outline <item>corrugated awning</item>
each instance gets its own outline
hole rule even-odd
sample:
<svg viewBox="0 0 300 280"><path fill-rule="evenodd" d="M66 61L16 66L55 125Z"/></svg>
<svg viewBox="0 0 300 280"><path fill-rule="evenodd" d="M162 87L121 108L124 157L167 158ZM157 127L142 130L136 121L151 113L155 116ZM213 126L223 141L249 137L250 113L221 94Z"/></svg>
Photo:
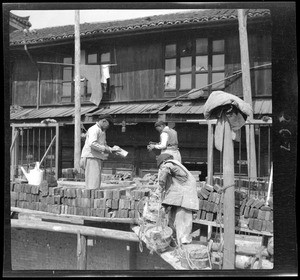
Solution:
<svg viewBox="0 0 300 280"><path fill-rule="evenodd" d="M10 113L10 119L12 120L29 119L44 119L48 118L67 117L73 116L75 115L74 111L75 109L74 107L70 107L64 106L65 107L61 107L49 108L50 107L35 109L23 109L14 113ZM96 109L98 107L94 106L88 106L86 107L81 107L81 115L83 115Z"/></svg>
<svg viewBox="0 0 300 280"><path fill-rule="evenodd" d="M175 105L170 108L164 113L168 114L203 114L203 109L205 102L198 103L194 103L190 102L191 103L182 103L182 105L181 106ZM272 112L272 100L270 99L260 99L256 100L253 100L253 110L254 114L271 114Z"/></svg>
<svg viewBox="0 0 300 280"><path fill-rule="evenodd" d="M113 104L104 106L93 112L85 114L87 115L85 116L93 116L103 114L112 114L110 115L117 114L154 114L156 113L161 109L163 108L159 107L160 104L154 103L156 104L150 103L146 103L148 104Z"/></svg>

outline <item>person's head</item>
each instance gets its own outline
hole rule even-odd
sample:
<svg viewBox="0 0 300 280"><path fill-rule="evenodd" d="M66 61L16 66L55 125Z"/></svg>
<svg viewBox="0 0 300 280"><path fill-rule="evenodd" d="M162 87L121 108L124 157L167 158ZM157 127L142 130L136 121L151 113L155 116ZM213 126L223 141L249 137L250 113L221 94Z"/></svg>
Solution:
<svg viewBox="0 0 300 280"><path fill-rule="evenodd" d="M104 115L100 115L98 119L98 124L102 130L107 130L111 124L112 126L113 124L113 120L111 116L112 115L106 114Z"/></svg>
<svg viewBox="0 0 300 280"><path fill-rule="evenodd" d="M165 162L166 160L173 159L173 156L172 155L167 153L162 153L164 154L160 154L157 158L157 167L160 168L161 164Z"/></svg>
<svg viewBox="0 0 300 280"><path fill-rule="evenodd" d="M164 121L157 121L154 126L155 126L155 129L159 132L163 132L161 131L165 128L166 124Z"/></svg>

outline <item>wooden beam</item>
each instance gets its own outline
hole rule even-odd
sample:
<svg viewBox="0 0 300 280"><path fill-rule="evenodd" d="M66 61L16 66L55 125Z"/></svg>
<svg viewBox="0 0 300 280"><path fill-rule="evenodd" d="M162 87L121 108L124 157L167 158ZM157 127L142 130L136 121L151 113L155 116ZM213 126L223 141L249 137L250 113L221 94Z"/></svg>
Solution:
<svg viewBox="0 0 300 280"><path fill-rule="evenodd" d="M80 166L81 144L81 105L80 82L80 17L79 10L75 10L75 112L74 135L74 167L78 172L79 174L80 170Z"/></svg>
<svg viewBox="0 0 300 280"><path fill-rule="evenodd" d="M113 239L128 241L139 242L139 238L135 233L117 230L108 229L92 227L77 225L72 225L60 223L56 223L46 222L31 220L25 220L11 219L11 227L14 228L32 229L49 231L54 232L68 233L73 234L77 234L78 232L82 235L89 236L106 238Z"/></svg>
<svg viewBox="0 0 300 280"><path fill-rule="evenodd" d="M207 122L208 126L208 130L207 153L207 183L211 185L213 185L213 157L214 139L214 131L212 123L209 121Z"/></svg>
<svg viewBox="0 0 300 280"><path fill-rule="evenodd" d="M67 221L65 222L80 224L84 224L84 221L102 222L117 223L132 224L136 224L138 223L137 219L131 218L111 218L105 217L83 216L79 215L61 214L57 214L46 212L16 207L11 207L11 212L21 213L25 213L34 216L42 218L40 219L48 220Z"/></svg>
<svg viewBox="0 0 300 280"><path fill-rule="evenodd" d="M77 269L80 270L86 270L87 268L87 243L86 236L82 235L78 232L77 235Z"/></svg>
<svg viewBox="0 0 300 280"><path fill-rule="evenodd" d="M234 180L234 153L232 135L232 131L229 122L227 118L225 118L224 129L224 135L223 158L223 176L224 184L223 188L225 188L224 199L223 208L224 206L224 248L223 269L234 269L235 263L235 211Z"/></svg>
<svg viewBox="0 0 300 280"><path fill-rule="evenodd" d="M250 73L249 53L248 48L247 23L247 17L244 9L238 9L239 34L240 43L241 63L242 73L243 93L244 101L252 106L251 80ZM256 154L255 147L254 126L246 126L246 140L247 148L248 170L248 176L251 179L257 179L257 173ZM252 113L248 118L251 120L254 118Z"/></svg>

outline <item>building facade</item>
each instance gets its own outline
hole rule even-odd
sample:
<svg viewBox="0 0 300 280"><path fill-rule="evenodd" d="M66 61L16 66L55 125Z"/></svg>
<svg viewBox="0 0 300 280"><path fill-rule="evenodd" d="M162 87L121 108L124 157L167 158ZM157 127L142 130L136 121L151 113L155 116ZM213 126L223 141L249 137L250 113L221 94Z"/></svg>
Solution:
<svg viewBox="0 0 300 280"><path fill-rule="evenodd" d="M83 133L96 121L99 114L110 113L115 120L115 124L107 133L107 141L109 145L118 145L129 152L128 157L123 159L112 156L105 162L105 168L113 172L120 170L131 170L139 176L156 169L155 153L149 153L146 147L149 141L159 142L159 136L154 127L154 123L159 119L164 120L178 132L179 144L183 163L192 170L201 170L204 176L207 159L207 125L199 125L196 120L203 119L203 106L210 93L215 90L221 90L243 98L239 36L237 9L215 10L201 10L111 22L85 23L80 25L81 57L81 64L90 65L102 65L101 85L102 99L98 107L90 101L92 90L91 81L85 80L81 81L81 116ZM14 31L10 37L11 84L11 124L29 123L38 123L47 118L54 119L59 123L59 153L59 169L73 168L74 157L74 26L61 26L36 30L36 32L25 34L20 31ZM261 9L246 9L250 68L254 118L258 119L272 115L272 53L271 42L272 18L269 10ZM256 135L259 144L257 148L260 165L260 176L267 176L270 164L270 127L262 127ZM38 161L40 155L32 154L37 144L34 140L38 133L31 129L17 146L24 151L24 157L19 156L18 162ZM245 144L235 143L235 173L245 176L247 168L239 164L247 157ZM41 132L39 141L45 150L52 137ZM194 89L203 91L199 98L192 99L186 94ZM216 172L221 172L220 154L214 154Z"/></svg>

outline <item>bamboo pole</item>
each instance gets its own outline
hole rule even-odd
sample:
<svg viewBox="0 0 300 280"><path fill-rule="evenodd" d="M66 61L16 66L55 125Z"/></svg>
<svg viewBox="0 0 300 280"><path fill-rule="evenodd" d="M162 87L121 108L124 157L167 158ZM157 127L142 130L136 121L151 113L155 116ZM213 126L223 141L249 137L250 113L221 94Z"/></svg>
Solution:
<svg viewBox="0 0 300 280"><path fill-rule="evenodd" d="M78 232L77 235L77 269L80 270L86 270L87 268L87 243L86 236L82 235Z"/></svg>
<svg viewBox="0 0 300 280"><path fill-rule="evenodd" d="M234 152L233 147L232 132L227 118L225 118L224 125L224 135L223 158L223 176L225 192L224 195L224 250L224 254L223 269L234 269L235 261L235 212L234 205L235 207L234 187L231 185L234 185Z"/></svg>
<svg viewBox="0 0 300 280"><path fill-rule="evenodd" d="M207 122L208 126L208 133L207 152L207 183L211 185L213 185L213 155L214 137L214 133L213 126L211 121L209 121Z"/></svg>
<svg viewBox="0 0 300 280"><path fill-rule="evenodd" d="M45 153L43 157L40 162L40 167L41 165L44 160L50 149L53 144L56 137L56 135L55 135L52 140Z"/></svg>
<svg viewBox="0 0 300 280"><path fill-rule="evenodd" d="M113 239L128 241L139 242L139 238L135 233L117 230L108 229L91 227L71 224L55 223L49 222L45 222L33 220L25 220L11 219L11 227L14 228L32 229L41 230L64 233L77 234L78 232L82 235L86 236L99 237Z"/></svg>
<svg viewBox="0 0 300 280"><path fill-rule="evenodd" d="M249 53L248 48L247 23L247 17L245 14L245 10L241 9L238 9L239 34L240 43L241 63L242 74L243 92L244 101L252 106L252 100L251 83L250 72ZM254 126L246 126L246 140L247 148L248 170L248 178L255 180L257 177L257 173L256 154L255 147ZM253 113L249 117L251 121L253 118Z"/></svg>
<svg viewBox="0 0 300 280"><path fill-rule="evenodd" d="M81 104L80 97L81 99L80 92L80 17L79 10L75 10L75 113L74 136L74 167L79 173L80 171L80 164L81 144Z"/></svg>

